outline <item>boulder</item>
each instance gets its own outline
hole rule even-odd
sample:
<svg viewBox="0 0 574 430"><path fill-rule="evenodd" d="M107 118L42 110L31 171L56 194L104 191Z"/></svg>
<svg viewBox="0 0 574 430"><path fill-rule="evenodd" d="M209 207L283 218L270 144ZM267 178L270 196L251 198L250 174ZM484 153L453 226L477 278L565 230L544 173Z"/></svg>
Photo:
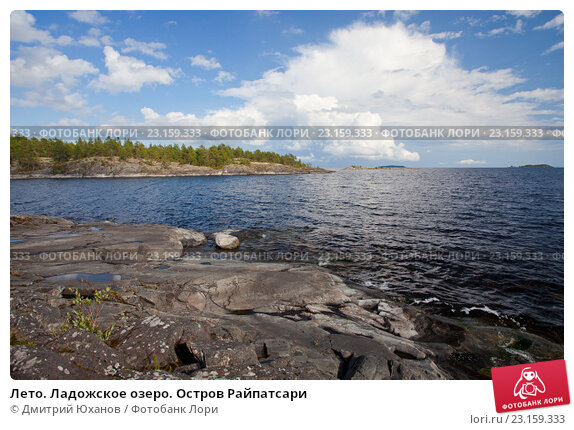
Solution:
<svg viewBox="0 0 574 430"><path fill-rule="evenodd" d="M201 232L193 230L180 228L173 228L172 233L177 239L181 241L183 247L194 247L202 245L207 243L207 239L205 235Z"/></svg>
<svg viewBox="0 0 574 430"><path fill-rule="evenodd" d="M239 246L239 239L236 237L229 234L223 233L215 233L215 241L217 246L222 249L226 249L230 250L235 249Z"/></svg>

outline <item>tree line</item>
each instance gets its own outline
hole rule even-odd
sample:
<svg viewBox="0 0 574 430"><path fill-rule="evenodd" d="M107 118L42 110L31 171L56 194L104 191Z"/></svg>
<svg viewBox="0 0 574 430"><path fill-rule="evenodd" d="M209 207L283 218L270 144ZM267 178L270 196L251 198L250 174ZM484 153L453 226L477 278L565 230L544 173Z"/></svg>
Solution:
<svg viewBox="0 0 574 430"><path fill-rule="evenodd" d="M246 164L253 162L262 162L275 163L298 167L310 167L292 154L282 155L274 152L262 151L258 149L254 151L244 150L239 147L233 148L224 144L214 145L207 148L202 145L196 148L189 146L175 144L167 145L145 145L140 142L108 138L104 140L99 138L86 140L80 139L73 143L55 139L44 139L28 138L24 136L10 136L10 162L17 162L20 168L31 170L39 167L38 157L48 157L59 163L93 157L118 157L121 161L130 158L163 162L171 162L216 168L235 163Z"/></svg>

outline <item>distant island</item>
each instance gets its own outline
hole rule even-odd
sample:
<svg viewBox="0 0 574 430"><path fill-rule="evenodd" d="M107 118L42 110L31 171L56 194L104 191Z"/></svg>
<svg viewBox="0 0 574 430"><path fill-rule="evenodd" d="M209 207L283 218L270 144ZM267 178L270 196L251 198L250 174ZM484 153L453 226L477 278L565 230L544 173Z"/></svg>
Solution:
<svg viewBox="0 0 574 430"><path fill-rule="evenodd" d="M527 164L529 165L514 166L510 166L510 168L552 168L554 167L547 164Z"/></svg>
<svg viewBox="0 0 574 430"><path fill-rule="evenodd" d="M128 140L102 139L79 140L74 143L66 142L56 139L32 139L21 136L10 136L10 167L11 179L44 178L139 177L245 175L268 174L328 173L326 169L314 168L291 154L284 155L260 150L250 151L221 144L207 148L202 145L196 148L189 146L173 144L169 145L146 145Z"/></svg>
<svg viewBox="0 0 574 430"><path fill-rule="evenodd" d="M343 170L370 170L387 169L406 168L406 166L398 165L391 165L372 167L367 167L361 166L354 165L347 167Z"/></svg>

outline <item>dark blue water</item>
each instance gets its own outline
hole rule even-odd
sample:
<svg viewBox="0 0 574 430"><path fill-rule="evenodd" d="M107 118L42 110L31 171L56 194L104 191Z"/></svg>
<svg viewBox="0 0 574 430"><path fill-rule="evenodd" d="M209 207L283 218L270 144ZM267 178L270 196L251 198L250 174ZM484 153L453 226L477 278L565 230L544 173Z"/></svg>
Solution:
<svg viewBox="0 0 574 430"><path fill-rule="evenodd" d="M211 232L229 228L242 229L242 251L268 251L272 259L291 258L290 252L301 252L305 261L327 267L351 282L380 290L386 294L437 313L495 319L506 324L559 333L563 327L564 243L563 169L405 169L362 171L343 171L322 175L112 179L11 180L11 214L31 213L65 217L78 221L111 220L121 223L159 223Z"/></svg>

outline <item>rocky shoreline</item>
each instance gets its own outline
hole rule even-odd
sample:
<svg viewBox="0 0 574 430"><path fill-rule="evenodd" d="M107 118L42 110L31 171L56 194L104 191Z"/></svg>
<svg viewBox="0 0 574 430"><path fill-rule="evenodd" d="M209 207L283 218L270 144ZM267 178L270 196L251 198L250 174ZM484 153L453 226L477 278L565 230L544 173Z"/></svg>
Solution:
<svg viewBox="0 0 574 430"><path fill-rule="evenodd" d="M466 379L478 377L459 363L466 352L471 357L471 345L491 340L446 319L423 314L410 307L394 303L347 285L342 279L315 265L308 264L239 262L202 257L195 249L214 237L200 232L161 225L120 225L108 222L79 224L63 219L40 216L11 216L11 376L16 379L409 379ZM540 339L534 339L534 347L542 349L549 347Z"/></svg>
<svg viewBox="0 0 574 430"><path fill-rule="evenodd" d="M38 158L39 166L35 169L30 171L22 170L15 163L11 166L10 179L47 179L88 178L106 178L110 177L119 178L193 176L223 176L246 175L271 175L296 174L331 173L326 169L308 167L297 167L275 163L253 162L246 164L230 164L219 169L202 166L197 166L172 162L164 162L136 159L121 160L117 157L93 157L88 159L75 160L56 164L51 158Z"/></svg>

